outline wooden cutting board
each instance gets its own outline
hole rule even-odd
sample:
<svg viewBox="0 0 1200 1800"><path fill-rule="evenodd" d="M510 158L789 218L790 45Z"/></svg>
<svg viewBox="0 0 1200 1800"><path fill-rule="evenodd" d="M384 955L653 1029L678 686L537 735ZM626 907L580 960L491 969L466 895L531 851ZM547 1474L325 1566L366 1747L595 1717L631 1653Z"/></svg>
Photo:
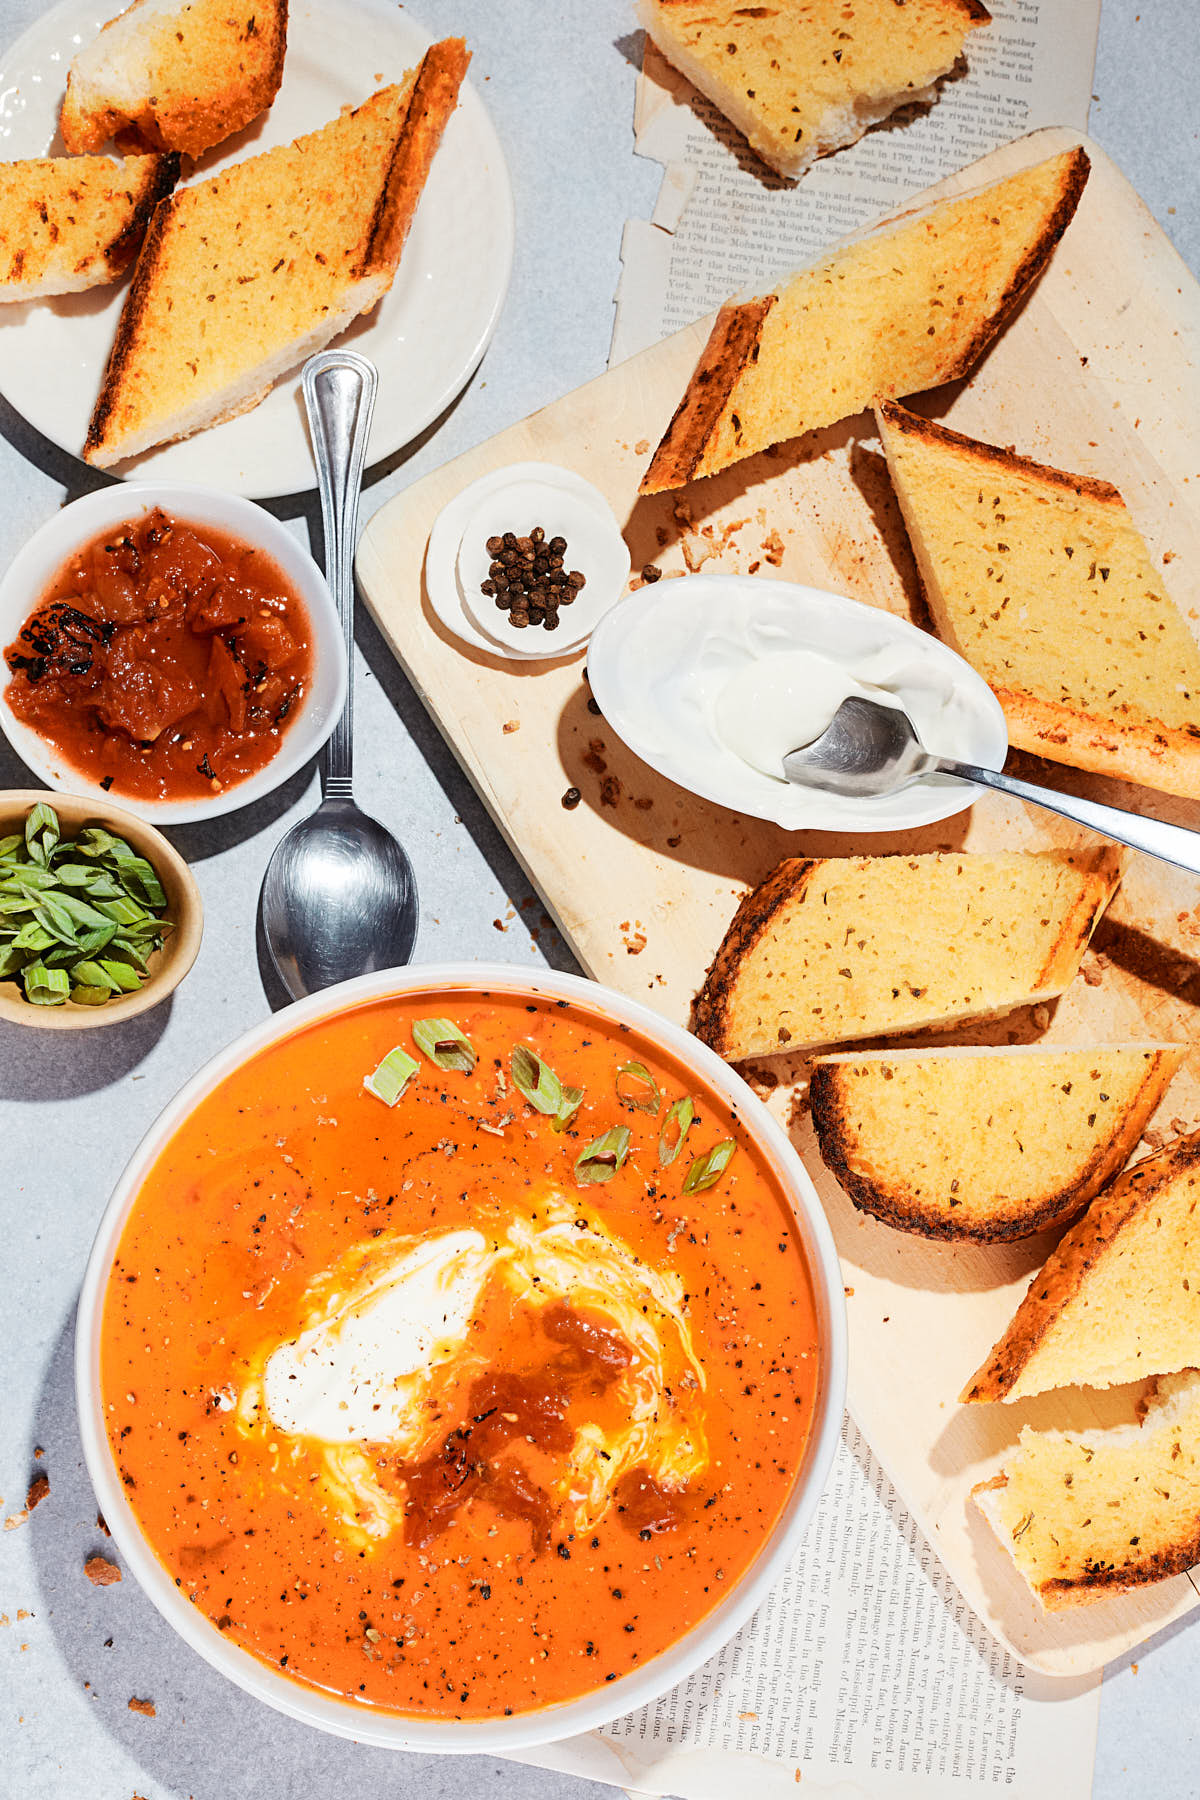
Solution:
<svg viewBox="0 0 1200 1800"><path fill-rule="evenodd" d="M588 973L682 1021L741 895L785 856L1046 847L1086 836L1049 815L993 796L944 824L889 837L785 832L693 798L640 764L590 708L582 654L549 664L514 664L466 649L434 620L422 582L426 540L439 509L478 475L523 459L556 462L585 474L605 492L625 530L636 572L651 562L667 576L703 567L796 580L876 604L926 624L902 524L869 414L776 448L678 494L638 500L637 484L708 335L702 320L424 478L377 513L358 546L358 579L381 630ZM843 1263L851 1336L849 1409L972 1607L1025 1664L1066 1676L1100 1667L1197 1604L1200 1588L1187 1576L1062 1615L1044 1616L968 1499L1013 1450L1022 1424L1078 1428L1132 1418L1136 1394L1058 1393L1022 1405L960 1408L955 1395L1002 1331L1052 1238L998 1250L925 1244L857 1213L818 1159L806 1110L804 1062L780 1057L745 1071L791 1132L826 1206ZM1083 140L1093 169L1078 212L1043 278L968 382L929 393L917 404L960 429L1062 467L1115 481L1162 565L1166 582L1193 623L1200 608L1200 289L1131 188L1095 144L1052 129L1004 148L931 191L929 198L970 189ZM1075 983L1059 1003L925 1042L1100 1041L1148 1035L1191 1041L1200 1004L1200 881L1136 857ZM1200 827L1200 806L1016 757L1033 778ZM1188 1058L1149 1134L1200 1123L1200 1056ZM583 796L571 811L561 801L571 786Z"/></svg>

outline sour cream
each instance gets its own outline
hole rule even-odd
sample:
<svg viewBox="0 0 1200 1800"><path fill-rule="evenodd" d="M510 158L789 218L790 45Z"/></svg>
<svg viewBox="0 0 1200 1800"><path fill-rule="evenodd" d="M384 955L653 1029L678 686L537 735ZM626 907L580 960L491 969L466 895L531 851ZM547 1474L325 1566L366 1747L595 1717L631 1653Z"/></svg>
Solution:
<svg viewBox="0 0 1200 1800"><path fill-rule="evenodd" d="M938 755L963 756L969 752L970 717L948 669L917 660L904 646L880 645L874 652L856 657L851 665L807 648L783 649L742 664L716 695L713 714L720 738L743 762L778 781L785 781L782 760L789 751L811 743L827 728L843 701L852 694L903 710L911 719L925 748Z"/></svg>
<svg viewBox="0 0 1200 1800"><path fill-rule="evenodd" d="M333 1310L320 1324L279 1345L267 1359L263 1377L263 1395L270 1418L278 1429L335 1444L386 1440L404 1446L422 1431L419 1411L433 1367L451 1357L464 1338L494 1258L480 1232L465 1230L442 1234L417 1245Z"/></svg>
<svg viewBox="0 0 1200 1800"><path fill-rule="evenodd" d="M1004 715L986 682L949 647L887 610L788 582L704 573L660 582L623 600L599 622L588 645L588 679L605 721L639 756L671 781L740 815L770 819L785 829L869 832L908 829L941 820L969 806L977 794L968 784L937 774L894 793L850 799L791 783L783 777L782 756L821 734L844 697L859 693L905 709L929 751L991 768L1002 768L1008 743Z"/></svg>

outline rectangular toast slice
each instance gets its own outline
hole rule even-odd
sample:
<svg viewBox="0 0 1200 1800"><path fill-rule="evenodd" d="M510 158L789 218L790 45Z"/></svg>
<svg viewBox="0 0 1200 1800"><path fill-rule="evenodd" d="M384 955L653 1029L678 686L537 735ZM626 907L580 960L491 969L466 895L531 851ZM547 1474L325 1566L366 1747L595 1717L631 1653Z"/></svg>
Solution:
<svg viewBox="0 0 1200 1800"><path fill-rule="evenodd" d="M326 345L388 291L435 151L454 107L469 58L461 39L434 44L404 84L388 87L312 134L234 166L180 193L157 211L140 255L84 447L85 460L102 468L251 409L277 380Z"/></svg>
<svg viewBox="0 0 1200 1800"><path fill-rule="evenodd" d="M854 415L881 397L906 396L966 375L1045 266L1077 207L1090 167L1087 154L1077 147L976 191L903 216L845 244L760 297L722 307L693 376L640 484L643 495L674 489L774 445Z"/></svg>
<svg viewBox="0 0 1200 1800"><path fill-rule="evenodd" d="M174 155L129 156L122 162L103 156L34 159L0 164L0 300L13 302L77 292L115 281L136 255L156 205L170 194L179 176L179 158Z"/></svg>
<svg viewBox="0 0 1200 1800"><path fill-rule="evenodd" d="M935 100L938 81L956 66L971 31L991 21L981 0L908 0L901 11L894 0L857 0L852 12L842 0L779 0L772 6L747 6L739 0L637 0L638 19L663 56L729 119L768 166L787 179L798 179L817 157L854 142L870 127L903 106Z"/></svg>
<svg viewBox="0 0 1200 1800"><path fill-rule="evenodd" d="M248 124L272 104L282 79L287 33L287 0L134 0L72 60L60 114L60 133L70 152L96 151L118 133L145 148L179 151L194 158Z"/></svg>
<svg viewBox="0 0 1200 1800"><path fill-rule="evenodd" d="M1013 745L1052 760L1190 797L1200 794L1200 646L1165 587L1116 487L1102 480L1057 470L935 424L893 402L881 402L875 414L927 601L939 634L985 678L1002 704Z"/></svg>

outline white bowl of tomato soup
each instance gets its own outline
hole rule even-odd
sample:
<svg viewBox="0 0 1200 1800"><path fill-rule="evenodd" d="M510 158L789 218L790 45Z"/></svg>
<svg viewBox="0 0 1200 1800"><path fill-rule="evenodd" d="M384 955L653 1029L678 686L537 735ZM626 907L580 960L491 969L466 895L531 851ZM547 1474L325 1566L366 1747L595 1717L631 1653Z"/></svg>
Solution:
<svg viewBox="0 0 1200 1800"><path fill-rule="evenodd" d="M813 1187L786 1135L740 1078L689 1034L639 1004L575 976L461 964L373 974L305 1000L239 1039L189 1081L137 1149L104 1214L83 1283L76 1335L77 1392L87 1466L120 1557L154 1604L199 1655L268 1705L331 1732L399 1750L503 1752L593 1729L655 1698L692 1672L744 1624L788 1564L816 1506L841 1428L846 1374L845 1304L835 1248Z"/></svg>
<svg viewBox="0 0 1200 1800"><path fill-rule="evenodd" d="M184 484L128 483L103 488L69 504L33 534L0 580L0 725L16 753L49 787L110 800L156 825L195 822L257 801L302 767L325 742L345 703L347 667L343 636L324 576L298 540L271 513L242 497Z"/></svg>

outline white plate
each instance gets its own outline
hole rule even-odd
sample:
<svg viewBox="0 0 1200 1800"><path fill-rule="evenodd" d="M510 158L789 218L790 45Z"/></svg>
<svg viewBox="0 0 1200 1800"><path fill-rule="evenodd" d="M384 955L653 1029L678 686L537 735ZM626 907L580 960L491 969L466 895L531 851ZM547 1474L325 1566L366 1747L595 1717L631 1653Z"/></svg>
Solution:
<svg viewBox="0 0 1200 1800"><path fill-rule="evenodd" d="M463 642L505 661L562 661L581 652L598 619L619 600L629 574L629 554L608 502L593 484L574 471L558 465L530 462L499 468L469 484L442 508L432 527L425 557L425 582L432 609L444 627ZM592 565L589 583L564 617L565 630L559 635L532 628L522 635L504 627L498 612L495 633L483 627L466 601L462 576L464 537L478 526L485 539L493 527L485 508L511 499L516 507L532 506L549 528L552 507L556 530L577 543L592 532L602 552ZM508 515L524 519L524 511Z"/></svg>
<svg viewBox="0 0 1200 1800"><path fill-rule="evenodd" d="M452 401L476 367L495 329L511 272L514 238L513 193L501 148L478 96L468 81L433 163L393 287L378 307L339 338L377 363L381 378L367 461L376 462L412 440ZM402 10L378 0L292 0L283 84L270 112L201 160L201 177L314 130L413 68L433 38ZM125 282L75 296L0 306L0 392L43 436L75 456L80 453L127 287ZM297 373L281 382L254 411L123 464L120 472L142 480L187 481L261 498L308 490L316 485ZM63 152L56 123L70 61L122 5L122 0L66 0L39 20L5 55L0 70L0 156L13 160Z"/></svg>
<svg viewBox="0 0 1200 1800"><path fill-rule="evenodd" d="M952 744L930 746L982 767L1002 769L1008 746L1004 713L984 680L947 645L883 609L794 583L744 575L693 574L641 589L608 612L593 631L587 655L590 690L606 721L635 753L662 775L701 797L792 830L895 831L941 821L970 807L979 789L953 777L935 775L894 793L851 799L777 780L746 763L721 738L715 717L718 697L739 669L794 650L808 650L842 665L851 676L881 648L899 651L923 685L927 679L946 690L955 733Z"/></svg>

